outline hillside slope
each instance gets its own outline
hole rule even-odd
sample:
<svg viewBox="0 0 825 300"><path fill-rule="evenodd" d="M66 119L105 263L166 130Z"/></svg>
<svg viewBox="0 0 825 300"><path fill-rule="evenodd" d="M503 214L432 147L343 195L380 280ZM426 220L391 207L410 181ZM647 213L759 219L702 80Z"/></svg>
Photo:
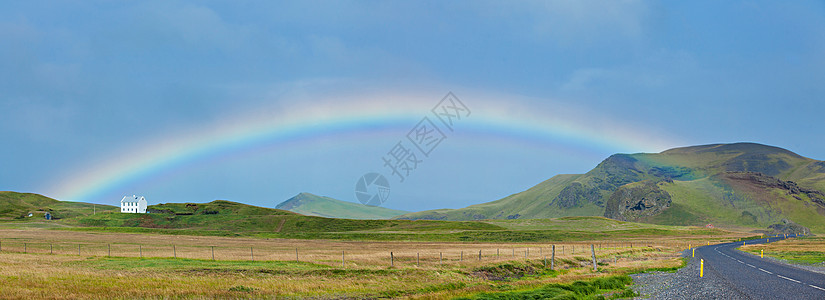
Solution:
<svg viewBox="0 0 825 300"><path fill-rule="evenodd" d="M148 209L153 213L145 214L115 213L102 213L63 220L64 224L88 227L115 228L125 227L167 230L166 233L177 231L183 234L194 234L205 231L222 232L221 235L278 234L290 234L300 237L320 233L334 233L370 230L377 231L424 231L441 230L452 231L475 230L503 230L501 226L480 222L409 221L405 220L366 220L340 219L301 215L290 211L260 207L223 200L216 200L208 203L174 203L151 205Z"/></svg>
<svg viewBox="0 0 825 300"><path fill-rule="evenodd" d="M536 218L549 218L571 216L598 216L604 209L594 205L583 205L577 209L561 210L555 210L547 205L546 200L554 198L564 188L585 175L568 175L564 174L555 176L525 191L494 201L470 206L460 209L441 209L410 213L397 217L399 219L459 220L503 219Z"/></svg>
<svg viewBox="0 0 825 300"><path fill-rule="evenodd" d="M113 206L76 202L60 201L37 194L0 191L0 220L22 220L27 218L28 214L33 214L32 218L42 219L45 213L48 212L56 219L67 218L106 212L119 210Z"/></svg>
<svg viewBox="0 0 825 300"><path fill-rule="evenodd" d="M558 175L523 192L495 201L453 210L434 210L401 215L399 219L424 219L457 220L522 218L546 218L566 216L607 216L634 221L679 225L703 225L709 223L721 225L763 227L778 222L784 217L819 231L825 232L825 202L819 202L815 193L794 193L778 184L769 185L752 183L755 181L782 181L810 191L825 191L825 162L803 157L782 148L752 143L704 145L672 149L660 153L618 154L610 156L589 172L579 175ZM747 180L735 180L743 171L753 175ZM655 208L656 213L635 211ZM734 194L738 197L745 200L729 201ZM607 211L607 207L611 207L622 211ZM643 181L650 182L643 185L635 184ZM612 198L614 202L612 206L607 204Z"/></svg>
<svg viewBox="0 0 825 300"><path fill-rule="evenodd" d="M309 193L301 193L277 205L276 209L286 210L309 216L316 216L332 218L357 219L387 219L410 212L380 207L376 207L368 206L357 203L348 202L326 197L319 196Z"/></svg>

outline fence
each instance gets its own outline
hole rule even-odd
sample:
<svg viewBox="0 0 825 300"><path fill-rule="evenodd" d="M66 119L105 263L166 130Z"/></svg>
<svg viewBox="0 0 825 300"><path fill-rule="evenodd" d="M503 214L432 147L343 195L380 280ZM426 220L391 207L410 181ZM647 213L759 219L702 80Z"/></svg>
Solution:
<svg viewBox="0 0 825 300"><path fill-rule="evenodd" d="M224 261L287 261L304 262L347 267L390 266L397 267L406 266L429 267L483 263L494 261L519 260L539 260L544 262L545 266L554 267L556 257L565 258L575 258L581 261L592 256L594 267L597 256L602 258L610 256L616 261L624 253L659 247L678 249L687 249L689 244L675 243L603 242L551 244L526 246L522 245L490 245L486 248L475 247L471 244L447 245L427 244L431 249L392 249L397 246L343 249L317 249L285 246L277 243L267 246L238 246L170 245L123 243L67 243L33 242L0 240L0 253L5 252L103 257L162 258L193 259Z"/></svg>

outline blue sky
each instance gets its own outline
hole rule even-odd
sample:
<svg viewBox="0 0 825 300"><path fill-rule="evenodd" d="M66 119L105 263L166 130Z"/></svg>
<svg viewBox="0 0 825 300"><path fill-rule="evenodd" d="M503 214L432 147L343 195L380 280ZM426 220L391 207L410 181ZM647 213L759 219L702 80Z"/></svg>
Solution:
<svg viewBox="0 0 825 300"><path fill-rule="evenodd" d="M751 141L780 146L812 158L825 159L822 113L825 109L825 4L820 1L664 1L449 1L341 1L250 2L173 1L5 1L0 8L0 190L41 193L59 199L114 204L124 195L142 194L151 202L202 202L225 199L270 207L302 191L353 201L356 178L368 171L386 172L380 158L446 94L452 90L473 112L467 119L480 124L459 126L406 182L393 182L388 207L409 210L457 207L499 199L561 173L584 173L610 154L618 152L658 152L671 147L722 142ZM74 194L65 191L95 188L72 185L74 180L108 167L110 177L131 172L113 166L193 136L219 139L222 129L254 119L278 119L319 111L354 110L369 106L387 115L404 115L386 127L335 131L333 126L297 141L273 139L189 159L108 184L85 182L107 187L94 193ZM529 124L521 127L494 126L482 121L499 116ZM306 127L335 119L332 113L305 117ZM577 132L573 136L539 134L546 131Z"/></svg>

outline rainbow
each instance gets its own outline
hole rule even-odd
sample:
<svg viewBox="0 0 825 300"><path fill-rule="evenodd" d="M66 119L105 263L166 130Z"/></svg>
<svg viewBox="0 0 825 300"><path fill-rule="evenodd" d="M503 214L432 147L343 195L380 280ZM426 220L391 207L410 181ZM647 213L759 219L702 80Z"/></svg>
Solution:
<svg viewBox="0 0 825 300"><path fill-rule="evenodd" d="M88 201L132 184L145 181L180 168L207 162L268 145L299 144L321 138L348 134L371 135L408 130L419 121L440 98L430 96L415 96L382 95L356 99L330 99L323 101L311 101L312 105L297 105L268 112L263 110L242 115L211 127L174 133L166 137L135 143L143 147L132 147L59 180L46 190L50 196L73 201ZM480 138L508 138L541 143L566 144L585 149L594 149L609 153L616 152L663 150L679 143L656 137L602 117L595 127L592 121L570 111L540 110L517 101L458 95L474 113L460 124L460 129L475 133Z"/></svg>

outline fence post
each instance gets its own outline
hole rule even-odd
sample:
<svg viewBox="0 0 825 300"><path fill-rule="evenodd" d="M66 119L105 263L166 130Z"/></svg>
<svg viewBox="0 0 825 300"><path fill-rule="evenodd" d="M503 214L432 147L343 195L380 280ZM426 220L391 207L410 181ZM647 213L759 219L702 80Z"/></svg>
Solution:
<svg viewBox="0 0 825 300"><path fill-rule="evenodd" d="M110 257L111 257L111 245L109 244L107 244L107 248L108 252L107 256Z"/></svg>
<svg viewBox="0 0 825 300"><path fill-rule="evenodd" d="M480 262L482 259L482 250L479 250L479 254L478 259Z"/></svg>
<svg viewBox="0 0 825 300"><path fill-rule="evenodd" d="M525 253L525 257L526 259L529 255L529 248L530 247L526 248Z"/></svg>
<svg viewBox="0 0 825 300"><path fill-rule="evenodd" d="M50 254L53 254L53 248L51 243L50 246Z"/></svg>
<svg viewBox="0 0 825 300"><path fill-rule="evenodd" d="M444 253L440 252L439 265L443 264L442 263L443 258L443 254Z"/></svg>
<svg viewBox="0 0 825 300"><path fill-rule="evenodd" d="M513 250L515 250L513 247L512 252L512 257L515 257L515 251Z"/></svg>
<svg viewBox="0 0 825 300"><path fill-rule="evenodd" d="M394 257L393 252L390 252L391 258L391 267L395 266L394 265Z"/></svg>
<svg viewBox="0 0 825 300"><path fill-rule="evenodd" d="M460 254L460 262L464 261L463 260L463 249Z"/></svg>
<svg viewBox="0 0 825 300"><path fill-rule="evenodd" d="M595 245L591 244L591 250L593 265L593 269L595 273L597 270L597 265L594 246Z"/></svg>
<svg viewBox="0 0 825 300"><path fill-rule="evenodd" d="M417 253L417 261L416 266L419 267L420 265L420 253Z"/></svg>
<svg viewBox="0 0 825 300"><path fill-rule="evenodd" d="M252 247L250 247L251 261L255 262L254 261L254 248Z"/></svg>
<svg viewBox="0 0 825 300"><path fill-rule="evenodd" d="M81 246L82 245L78 244L78 254L80 257L81 253Z"/></svg>
<svg viewBox="0 0 825 300"><path fill-rule="evenodd" d="M173 257L176 258L176 247L177 246L173 245Z"/></svg>
<svg viewBox="0 0 825 300"><path fill-rule="evenodd" d="M24 253L27 253L27 243L24 243Z"/></svg>
<svg viewBox="0 0 825 300"><path fill-rule="evenodd" d="M551 260L551 270L554 270L555 252L555 245L552 245Z"/></svg>
<svg viewBox="0 0 825 300"><path fill-rule="evenodd" d="M497 250L497 255L495 256L500 257L500 253L498 247Z"/></svg>
<svg viewBox="0 0 825 300"><path fill-rule="evenodd" d="M342 250L342 268L345 268L345 252L346 251Z"/></svg>
<svg viewBox="0 0 825 300"><path fill-rule="evenodd" d="M544 268L548 267L547 266L547 259L545 255L544 258L544 262L543 260L544 264Z"/></svg>

